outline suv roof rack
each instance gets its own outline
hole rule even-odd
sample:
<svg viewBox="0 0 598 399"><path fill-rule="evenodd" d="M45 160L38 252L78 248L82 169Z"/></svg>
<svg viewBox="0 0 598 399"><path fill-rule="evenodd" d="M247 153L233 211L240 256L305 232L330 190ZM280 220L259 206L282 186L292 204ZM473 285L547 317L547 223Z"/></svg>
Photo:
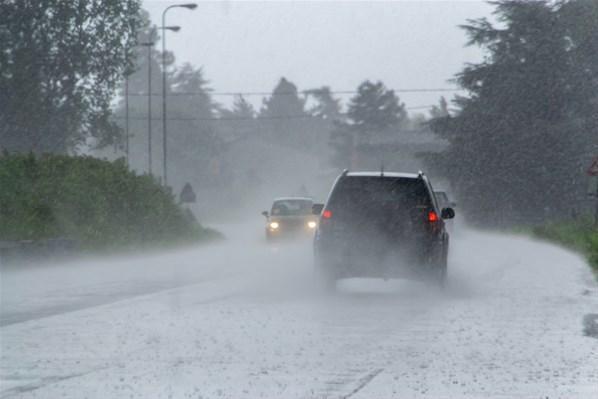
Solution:
<svg viewBox="0 0 598 399"><path fill-rule="evenodd" d="M345 176L348 174L349 170L350 169L345 168L342 173L342 174L340 175Z"/></svg>
<svg viewBox="0 0 598 399"><path fill-rule="evenodd" d="M418 174L418 178L423 178L425 175L423 171L419 170L417 174Z"/></svg>

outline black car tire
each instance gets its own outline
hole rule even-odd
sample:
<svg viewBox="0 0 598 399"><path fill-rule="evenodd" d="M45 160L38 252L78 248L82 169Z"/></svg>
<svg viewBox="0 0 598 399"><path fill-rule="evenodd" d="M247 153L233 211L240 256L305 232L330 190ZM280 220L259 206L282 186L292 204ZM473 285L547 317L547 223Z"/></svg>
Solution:
<svg viewBox="0 0 598 399"><path fill-rule="evenodd" d="M449 242L447 237L444 241L441 248L441 252L439 261L437 265L438 273L438 284L441 288L445 288L448 275L448 258Z"/></svg>
<svg viewBox="0 0 598 399"><path fill-rule="evenodd" d="M448 270L448 246L446 243L443 247L443 252L441 261L438 268L438 283L441 288L444 288L446 285Z"/></svg>
<svg viewBox="0 0 598 399"><path fill-rule="evenodd" d="M427 277L430 282L436 284L440 287L444 287L447 279L447 266L448 242L442 242L444 243L435 245L428 249L423 256L425 265L427 270Z"/></svg>

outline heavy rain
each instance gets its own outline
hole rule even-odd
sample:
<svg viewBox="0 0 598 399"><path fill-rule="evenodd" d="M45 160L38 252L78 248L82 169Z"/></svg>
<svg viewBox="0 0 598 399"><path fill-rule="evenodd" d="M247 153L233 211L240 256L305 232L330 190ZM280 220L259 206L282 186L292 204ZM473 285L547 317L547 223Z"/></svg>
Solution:
<svg viewBox="0 0 598 399"><path fill-rule="evenodd" d="M234 1L196 2L160 0L1 0L0 11L0 398L596 398L598 387L598 2L591 0L534 1L256 2Z"/></svg>

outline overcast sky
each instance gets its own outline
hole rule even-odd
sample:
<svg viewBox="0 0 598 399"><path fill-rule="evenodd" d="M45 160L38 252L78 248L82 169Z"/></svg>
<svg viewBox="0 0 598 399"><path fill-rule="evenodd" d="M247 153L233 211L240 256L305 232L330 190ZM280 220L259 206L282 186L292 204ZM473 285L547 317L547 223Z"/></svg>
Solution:
<svg viewBox="0 0 598 399"><path fill-rule="evenodd" d="M168 32L166 49L174 51L178 63L188 62L203 68L214 92L270 92L280 77L284 76L303 90L327 85L338 91L353 90L365 79L381 80L389 87L396 89L454 88L448 80L468 62L477 62L482 58L479 48L465 47L466 37L458 25L465 23L467 19L491 16L492 7L481 1L313 2L227 2L198 2L199 6L193 11L180 8L171 9L167 15L167 25L179 25L182 29L177 33ZM398 93L402 101L409 107L419 107L436 103L441 94L451 98L453 93ZM162 11L165 7L178 2L157 0L144 0L143 5L150 13L153 22L159 25ZM216 101L229 105L231 97L216 95ZM247 97L256 104L261 103L261 96Z"/></svg>

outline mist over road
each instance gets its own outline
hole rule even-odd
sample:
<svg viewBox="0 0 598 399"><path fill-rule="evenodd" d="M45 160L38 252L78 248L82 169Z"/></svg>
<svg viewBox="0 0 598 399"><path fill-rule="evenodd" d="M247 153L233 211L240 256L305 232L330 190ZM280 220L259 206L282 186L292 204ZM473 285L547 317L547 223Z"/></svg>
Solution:
<svg viewBox="0 0 598 399"><path fill-rule="evenodd" d="M583 398L598 397L598 338L584 335L584 316L598 312L598 289L581 257L557 247L525 238L458 229L452 236L448 287L444 293L430 285L407 281L341 280L337 296L321 296L313 288L310 242L271 246L265 244L260 222L240 226L220 226L230 239L219 244L169 253L39 267L1 269L0 348L0 398L259 398L349 397L354 398L419 397L518 397Z"/></svg>

